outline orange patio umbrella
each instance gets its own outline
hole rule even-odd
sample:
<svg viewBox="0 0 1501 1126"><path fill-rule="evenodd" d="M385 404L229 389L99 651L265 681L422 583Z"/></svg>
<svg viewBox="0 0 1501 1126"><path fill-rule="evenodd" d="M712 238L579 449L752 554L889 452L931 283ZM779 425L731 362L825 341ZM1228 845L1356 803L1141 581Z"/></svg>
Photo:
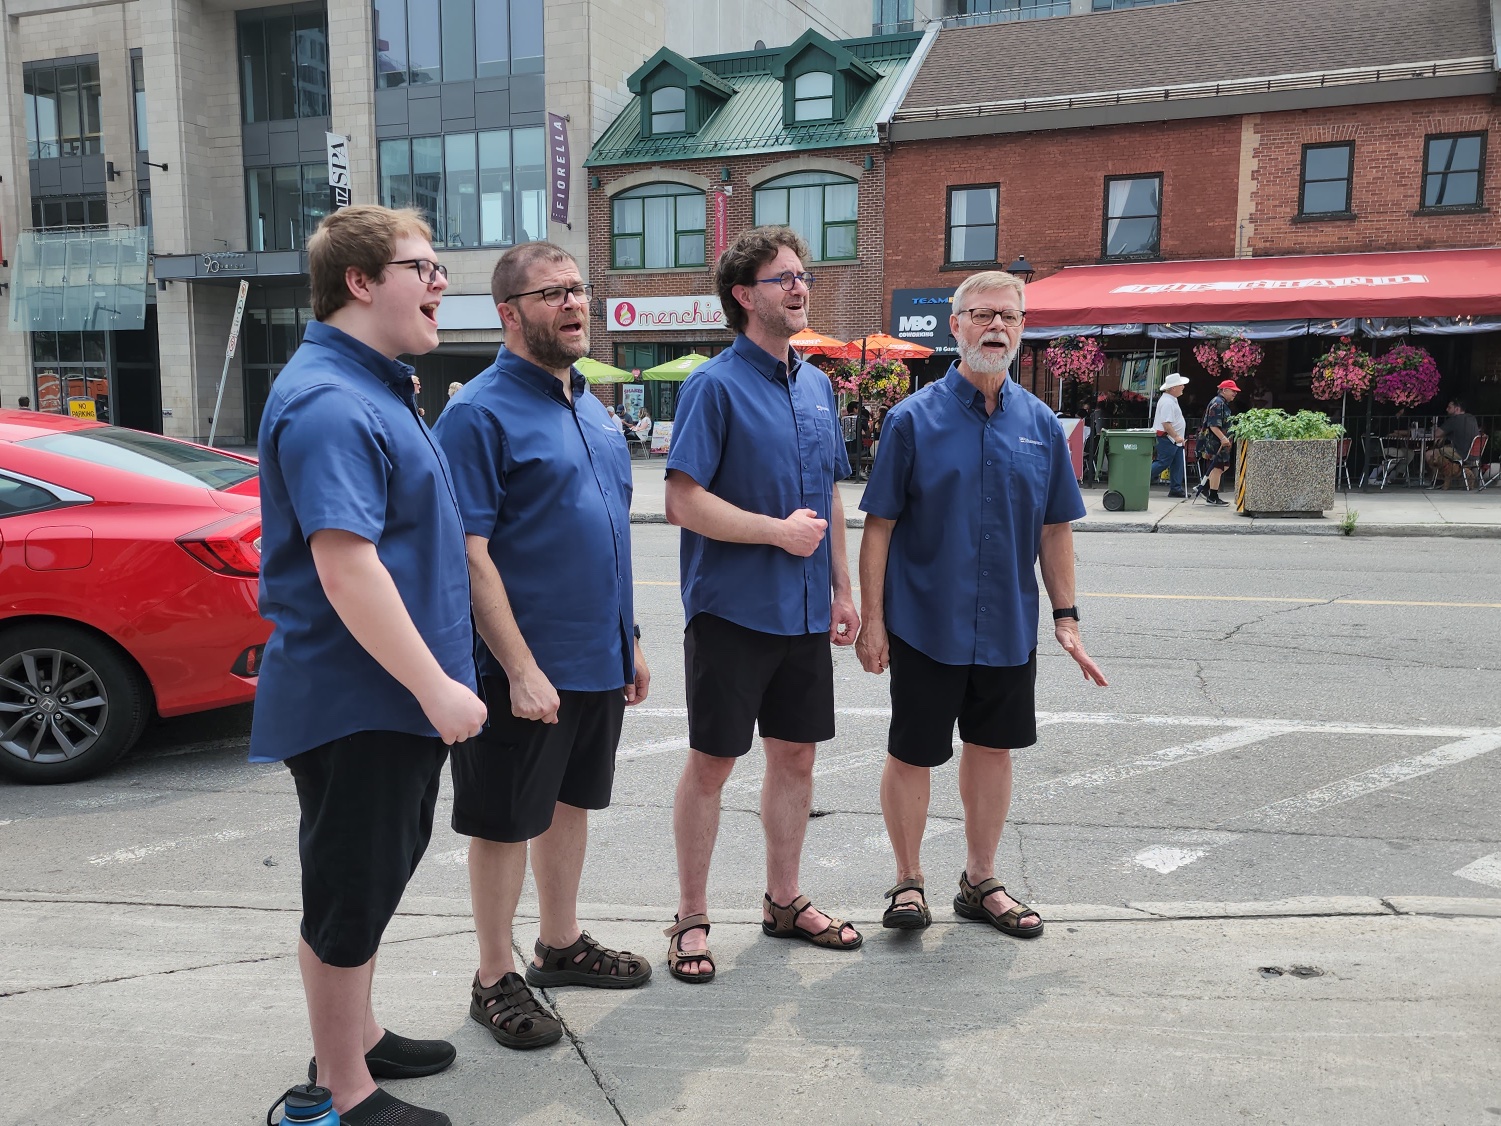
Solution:
<svg viewBox="0 0 1501 1126"><path fill-rule="evenodd" d="M833 355L846 346L844 342L817 332L809 328L801 331L792 337L790 341L792 348L801 353L818 353L826 355Z"/></svg>
<svg viewBox="0 0 1501 1126"><path fill-rule="evenodd" d="M903 360L927 358L933 354L932 349L882 333L874 333L865 337L850 341L837 351L827 354L833 357L844 359L858 359L863 362L869 359L892 359Z"/></svg>

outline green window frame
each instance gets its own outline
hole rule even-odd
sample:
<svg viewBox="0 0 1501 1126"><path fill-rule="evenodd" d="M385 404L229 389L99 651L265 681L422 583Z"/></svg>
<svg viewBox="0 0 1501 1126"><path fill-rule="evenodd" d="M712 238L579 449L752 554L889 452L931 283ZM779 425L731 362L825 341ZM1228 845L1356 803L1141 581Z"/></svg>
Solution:
<svg viewBox="0 0 1501 1126"><path fill-rule="evenodd" d="M754 221L756 225L788 225L808 243L811 262L851 261L858 257L858 182L832 173L808 172L779 177L756 189L754 195Z"/></svg>
<svg viewBox="0 0 1501 1126"><path fill-rule="evenodd" d="M687 97L685 88L680 86L665 86L653 90L650 95L650 131L652 136L687 132Z"/></svg>
<svg viewBox="0 0 1501 1126"><path fill-rule="evenodd" d="M834 116L834 75L827 71L810 71L795 76L793 89L794 123L799 124L822 122L832 120Z"/></svg>
<svg viewBox="0 0 1501 1126"><path fill-rule="evenodd" d="M673 183L653 183L620 193L612 199L612 268L629 270L701 267L706 266L706 194L696 188Z"/></svg>

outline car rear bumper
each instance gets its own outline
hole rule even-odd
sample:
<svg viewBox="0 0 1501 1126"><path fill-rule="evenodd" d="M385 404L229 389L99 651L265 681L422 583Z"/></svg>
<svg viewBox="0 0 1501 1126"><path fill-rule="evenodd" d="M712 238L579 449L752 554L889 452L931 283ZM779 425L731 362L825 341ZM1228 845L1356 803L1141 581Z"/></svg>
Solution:
<svg viewBox="0 0 1501 1126"><path fill-rule="evenodd" d="M258 615L257 604L257 580L209 574L179 595L154 607L134 623L130 648L151 682L159 715L172 716L247 702L254 698L258 677L236 674L236 666L243 668L245 650L266 644L272 626Z"/></svg>

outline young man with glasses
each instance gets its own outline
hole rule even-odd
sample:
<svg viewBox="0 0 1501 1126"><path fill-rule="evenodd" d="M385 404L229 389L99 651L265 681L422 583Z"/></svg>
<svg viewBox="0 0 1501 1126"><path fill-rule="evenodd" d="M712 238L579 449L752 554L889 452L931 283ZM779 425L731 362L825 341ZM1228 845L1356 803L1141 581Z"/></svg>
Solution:
<svg viewBox="0 0 1501 1126"><path fill-rule="evenodd" d="M962 917L986 922L1006 934L1026 939L1043 934L1041 916L1009 894L995 874L995 860L1012 792L1012 750L1036 743L1035 691L1039 597L1034 567L1039 563L1053 608L1055 638L1089 681L1105 686L1103 674L1081 645L1075 595L1071 522L1086 514L1063 432L1051 409L1006 377L1023 331L1022 282L1011 274L992 271L972 275L955 292L950 323L961 356L944 377L891 408L883 427L883 442L860 506L867 514L860 555L862 626L855 650L867 672L890 670L891 719L880 800L898 871L882 924L893 929L923 929L931 923L919 853L929 808L931 769L950 761L956 722L963 745L957 780L965 815L967 860L953 908Z"/></svg>
<svg viewBox="0 0 1501 1126"><path fill-rule="evenodd" d="M486 710L476 694L463 533L447 465L417 413L411 368L395 357L428 353L438 344L436 313L447 280L433 260L430 230L417 212L356 205L328 215L308 244L314 323L271 389L258 434L263 519L260 612L274 624L260 672L251 738L251 762L285 761L295 781L300 810L303 913L298 951L316 1056L309 1075L330 1091L341 1121L352 1126L447 1126L448 1116L404 1103L376 1087L374 1080L426 1076L446 1068L456 1056L448 1042L409 1040L379 1026L370 1003L374 961L379 942L429 841L447 748L479 732Z"/></svg>
<svg viewBox="0 0 1501 1126"><path fill-rule="evenodd" d="M526 1050L559 1041L563 1026L537 1002L529 986L637 987L652 975L647 959L604 947L578 926L577 899L586 848L588 811L609 806L624 708L647 698L649 675L634 620L629 515L633 481L625 440L573 364L588 352L588 289L572 256L549 242L531 242L502 254L493 272L491 288L507 339L494 364L457 391L433 431L452 464L467 545L480 674L491 717L481 736L453 753L453 829L471 838L468 861L480 963L472 985L470 1013L504 1047ZM525 876L529 851L540 907L540 935L523 977L516 972L512 949L513 920Z"/></svg>
<svg viewBox="0 0 1501 1126"><path fill-rule="evenodd" d="M670 974L686 983L708 983L717 972L708 945L707 880L718 829L722 789L738 758L748 753L758 724L767 760L761 796L761 819L766 840L766 884L762 907L764 933L843 950L857 949L864 939L853 926L817 910L799 890L799 868L811 801L815 744L835 735L831 644L850 645L859 626L846 563L844 511L835 482L850 474L831 383L820 370L799 362L789 339L808 325L807 304L813 279L802 267L808 251L798 235L786 227L761 227L741 234L718 260L715 280L728 325L737 333L732 346L702 365L682 387L667 466L667 519L682 528L681 562L690 747L673 808L681 900L674 925L668 928Z"/></svg>

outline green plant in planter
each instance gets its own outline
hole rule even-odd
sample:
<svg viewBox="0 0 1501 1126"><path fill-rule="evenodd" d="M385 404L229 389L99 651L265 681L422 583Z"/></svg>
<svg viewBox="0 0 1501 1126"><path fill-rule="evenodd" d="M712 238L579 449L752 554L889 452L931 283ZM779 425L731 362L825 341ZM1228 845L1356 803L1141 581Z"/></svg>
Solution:
<svg viewBox="0 0 1501 1126"><path fill-rule="evenodd" d="M1237 415L1230 424L1229 433L1240 442L1272 440L1319 440L1336 439L1344 436L1344 427L1331 422L1325 413L1305 410L1290 416L1283 410L1271 408L1249 410Z"/></svg>

